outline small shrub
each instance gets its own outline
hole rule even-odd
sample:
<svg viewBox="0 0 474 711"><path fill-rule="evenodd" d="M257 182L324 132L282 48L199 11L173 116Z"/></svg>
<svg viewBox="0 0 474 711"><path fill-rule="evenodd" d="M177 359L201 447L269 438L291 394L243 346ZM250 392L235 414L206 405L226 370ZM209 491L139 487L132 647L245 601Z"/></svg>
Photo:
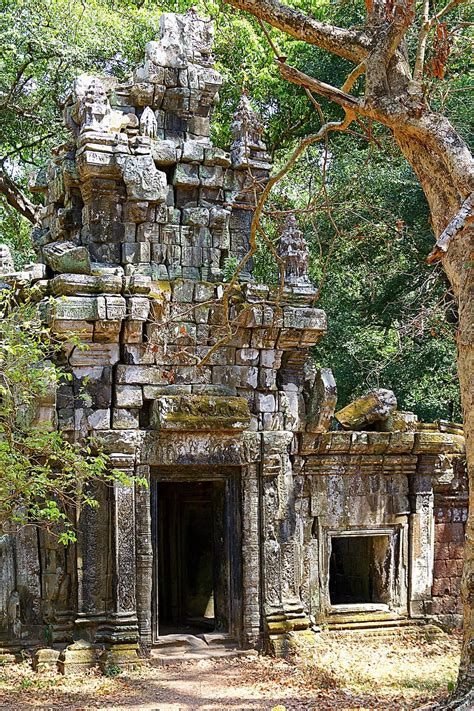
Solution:
<svg viewBox="0 0 474 711"><path fill-rule="evenodd" d="M123 673L123 669L118 665L110 664L112 665L107 666L104 671L105 676L110 677L115 677Z"/></svg>

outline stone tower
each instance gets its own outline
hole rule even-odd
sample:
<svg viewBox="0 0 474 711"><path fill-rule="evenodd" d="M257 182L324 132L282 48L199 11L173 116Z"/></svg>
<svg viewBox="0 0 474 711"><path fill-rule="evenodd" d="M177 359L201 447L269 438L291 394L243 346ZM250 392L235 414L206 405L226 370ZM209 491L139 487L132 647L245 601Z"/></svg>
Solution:
<svg viewBox="0 0 474 711"><path fill-rule="evenodd" d="M210 141L210 119L222 80L212 59L213 24L190 13L161 15L159 40L147 44L145 60L127 84L85 75L77 78L64 112L71 140L59 148L34 189L45 194L40 225L33 236L46 273L35 279L45 295L40 309L53 331L65 338L64 356L73 376L40 411L70 437L99 436L113 466L148 481L148 487L119 484L99 491L100 508L82 512L78 545L66 551L49 539L35 549L33 539L20 543L33 561L28 579L14 578L11 588L36 606L23 627L47 625L58 648L80 638L105 646L103 664L136 662L137 644L153 645L171 631L216 632L243 646L267 646L283 654L296 635L311 636L318 620L341 620L340 613L363 612L371 619L396 620L425 614L433 597L433 495L436 476L454 477L451 457L463 448L458 431L407 431L380 430L395 406L359 431L330 431L336 403L335 385L329 370L314 372L310 351L326 332L326 314L313 306L315 292L308 278L308 249L294 218L288 220L279 250L286 267L285 289L254 284L247 259L235 284L222 283L225 264L246 261L253 209L271 168L258 120L244 94L232 123L233 144L226 153ZM360 575L349 566L355 555L362 559ZM87 347L77 348L67 335L78 335Z"/></svg>

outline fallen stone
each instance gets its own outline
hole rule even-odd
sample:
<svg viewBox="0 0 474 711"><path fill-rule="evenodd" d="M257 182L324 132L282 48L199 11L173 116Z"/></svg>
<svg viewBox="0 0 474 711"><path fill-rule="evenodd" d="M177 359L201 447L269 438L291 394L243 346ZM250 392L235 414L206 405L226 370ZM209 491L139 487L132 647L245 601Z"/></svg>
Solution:
<svg viewBox="0 0 474 711"><path fill-rule="evenodd" d="M39 673L43 671L56 670L59 661L60 651L50 648L37 649L32 660L32 666L33 670Z"/></svg>
<svg viewBox="0 0 474 711"><path fill-rule="evenodd" d="M97 664L97 658L96 651L93 645L84 640L80 640L68 646L59 654L58 668L61 674L65 675L82 673L84 671L94 668Z"/></svg>
<svg viewBox="0 0 474 711"><path fill-rule="evenodd" d="M44 259L53 271L61 273L80 274L91 274L91 267L90 256L88 250L82 246L78 246L71 242L53 242L43 247L42 252Z"/></svg>
<svg viewBox="0 0 474 711"><path fill-rule="evenodd" d="M344 429L360 430L367 426L371 425L375 422L385 420L396 410L397 404L396 398L393 391L385 389L374 389L365 395L357 399L335 414L335 417Z"/></svg>

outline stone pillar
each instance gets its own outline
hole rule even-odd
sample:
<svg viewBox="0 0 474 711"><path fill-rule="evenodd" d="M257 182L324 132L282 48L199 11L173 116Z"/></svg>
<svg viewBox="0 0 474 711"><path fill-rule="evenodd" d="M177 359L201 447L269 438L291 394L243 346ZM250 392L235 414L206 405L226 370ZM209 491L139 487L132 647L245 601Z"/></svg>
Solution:
<svg viewBox="0 0 474 711"><path fill-rule="evenodd" d="M78 635L86 640L93 641L98 628L106 622L107 603L110 596L110 571L108 546L109 538L109 493L106 485L99 485L93 495L99 504L98 508L84 508L80 514L78 521L78 540L76 546L77 587L77 615L75 624Z"/></svg>
<svg viewBox="0 0 474 711"><path fill-rule="evenodd" d="M137 484L135 492L136 545L137 606L137 611L140 643L147 645L152 644L152 609L153 555L151 525L150 488ZM150 467L145 465L136 466L136 477L145 479L150 483Z"/></svg>
<svg viewBox="0 0 474 711"><path fill-rule="evenodd" d="M258 466L253 464L243 468L242 481L242 537L243 571L243 642L249 646L257 646L260 640L261 632L260 599L260 530L259 497Z"/></svg>
<svg viewBox="0 0 474 711"><path fill-rule="evenodd" d="M289 451L294 436L292 432L264 432L262 464L263 529L264 613L271 651L278 656L284 656L290 652L297 638L301 640L309 634L310 621L303 606L300 595L302 564L302 548L295 513L295 485Z"/></svg>
<svg viewBox="0 0 474 711"><path fill-rule="evenodd" d="M431 590L433 582L434 526L434 497L432 483L432 476L434 472L437 456L420 455L416 472L411 481L410 492L411 503L410 526L410 573L409 612L411 617L423 616L430 612Z"/></svg>
<svg viewBox="0 0 474 711"><path fill-rule="evenodd" d="M111 524L112 536L112 568L113 566L111 608L107 616L107 625L101 631L98 637L105 642L106 648L100 659L101 668L113 665L123 666L138 663L138 631L136 581L135 513L135 488L133 483L129 485L116 481L113 488ZM133 464L134 454L122 455L111 455L112 464L118 466L133 477L134 471Z"/></svg>

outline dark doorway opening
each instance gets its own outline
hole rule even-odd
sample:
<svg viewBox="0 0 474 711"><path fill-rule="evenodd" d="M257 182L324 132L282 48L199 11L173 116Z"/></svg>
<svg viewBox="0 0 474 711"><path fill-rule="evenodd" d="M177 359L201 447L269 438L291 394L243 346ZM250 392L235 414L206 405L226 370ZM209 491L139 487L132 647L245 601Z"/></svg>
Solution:
<svg viewBox="0 0 474 711"><path fill-rule="evenodd" d="M201 634L205 632L227 632L229 628L229 563L225 503L225 482L221 480L211 481L181 482L158 482L157 487L157 544L158 636L176 633Z"/></svg>
<svg viewBox="0 0 474 711"><path fill-rule="evenodd" d="M390 603L390 537L386 535L367 535L355 536L332 536L329 577L329 585L330 601L332 605L348 605L377 603L386 604Z"/></svg>

